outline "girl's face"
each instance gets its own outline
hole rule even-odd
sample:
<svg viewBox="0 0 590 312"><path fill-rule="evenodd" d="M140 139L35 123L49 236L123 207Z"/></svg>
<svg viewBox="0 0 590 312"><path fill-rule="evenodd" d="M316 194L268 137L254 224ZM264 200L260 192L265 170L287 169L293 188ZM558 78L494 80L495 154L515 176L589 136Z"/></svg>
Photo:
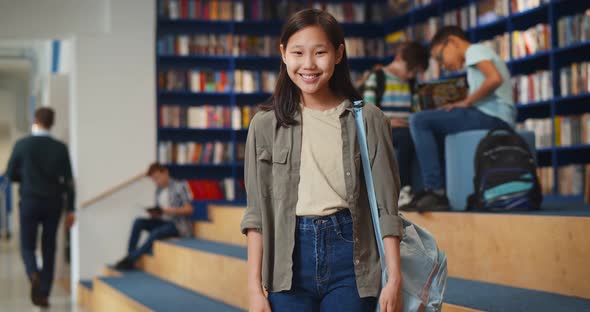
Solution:
<svg viewBox="0 0 590 312"><path fill-rule="evenodd" d="M335 67L341 60L343 56L344 46L340 45L336 50L329 40L325 32L318 26L311 26L302 29L291 36L288 41L286 46L280 45L283 62L285 63L287 72L290 78L301 91L303 96L310 95L316 95L329 89L329 81L333 74Z"/></svg>

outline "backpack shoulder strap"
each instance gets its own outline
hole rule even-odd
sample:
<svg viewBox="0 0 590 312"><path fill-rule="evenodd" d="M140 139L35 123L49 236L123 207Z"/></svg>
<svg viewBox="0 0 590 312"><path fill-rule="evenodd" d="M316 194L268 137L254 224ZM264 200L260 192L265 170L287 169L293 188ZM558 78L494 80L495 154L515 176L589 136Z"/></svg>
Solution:
<svg viewBox="0 0 590 312"><path fill-rule="evenodd" d="M376 96L376 103L375 103L380 109L385 89L385 82L386 84L385 77L385 73L382 69L378 69L374 71L374 72L376 76L376 92L375 90Z"/></svg>
<svg viewBox="0 0 590 312"><path fill-rule="evenodd" d="M365 126L363 115L363 111L364 101L353 101L353 111L361 155L362 166L366 184L374 230L378 248L383 275L382 278L383 285L385 285L386 279L386 266L383 242L381 232L379 220L379 215L373 178L371 170Z"/></svg>

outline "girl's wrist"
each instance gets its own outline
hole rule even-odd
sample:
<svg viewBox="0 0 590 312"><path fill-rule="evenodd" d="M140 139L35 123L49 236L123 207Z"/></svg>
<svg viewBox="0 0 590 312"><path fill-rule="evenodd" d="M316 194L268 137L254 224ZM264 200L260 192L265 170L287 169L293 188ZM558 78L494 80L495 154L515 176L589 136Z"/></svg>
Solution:
<svg viewBox="0 0 590 312"><path fill-rule="evenodd" d="M393 272L388 272L388 278L387 283L392 283L397 285L401 284L402 279L402 275L400 271L397 271Z"/></svg>
<svg viewBox="0 0 590 312"><path fill-rule="evenodd" d="M248 288L248 292L250 296L264 294L262 286L259 284L255 285L249 285Z"/></svg>

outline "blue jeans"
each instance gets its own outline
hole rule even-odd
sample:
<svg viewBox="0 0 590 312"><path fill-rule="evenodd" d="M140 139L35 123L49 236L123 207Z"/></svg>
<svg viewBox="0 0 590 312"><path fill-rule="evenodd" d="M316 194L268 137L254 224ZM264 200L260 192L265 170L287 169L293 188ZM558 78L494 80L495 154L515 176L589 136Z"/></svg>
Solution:
<svg viewBox="0 0 590 312"><path fill-rule="evenodd" d="M399 170L400 181L402 187L407 185L412 186L412 163L415 159L415 153L414 146L409 128L392 128L393 138L393 143L395 150L395 154L397 159Z"/></svg>
<svg viewBox="0 0 590 312"><path fill-rule="evenodd" d="M296 239L293 254L293 276L291 290L286 291L269 293L268 298L273 312L298 312L302 311L311 312L326 312L330 311L347 312L375 311L377 301L375 297L360 298L357 289L353 259L353 226L352 219L348 208L338 213L323 217L297 217Z"/></svg>
<svg viewBox="0 0 590 312"><path fill-rule="evenodd" d="M63 205L61 199L36 199L22 198L20 204L20 243L21 253L27 274L30 278L32 273L38 273L40 278L40 294L43 296L49 296L52 286L54 273L56 246L56 237ZM35 253L37 242L39 225L42 229L41 247L43 267L39 268L36 259Z"/></svg>
<svg viewBox="0 0 590 312"><path fill-rule="evenodd" d="M174 237L178 237L179 234L174 223L157 219L137 218L134 222L128 245L128 256L130 260L135 261L142 255L151 253L154 241L158 239L162 239ZM149 235L146 241L138 249L137 246L139 241L140 235L143 230L149 231Z"/></svg>
<svg viewBox="0 0 590 312"><path fill-rule="evenodd" d="M480 111L476 108L456 108L450 111L440 110L431 110L419 112L410 116L410 128L421 170L424 186L425 188L435 190L444 189L444 177L442 168L440 150L444 150L437 143L438 140L444 142L444 136L470 130L491 129L498 127L510 127L507 123L500 119L486 114ZM473 166L473 163L464 165Z"/></svg>

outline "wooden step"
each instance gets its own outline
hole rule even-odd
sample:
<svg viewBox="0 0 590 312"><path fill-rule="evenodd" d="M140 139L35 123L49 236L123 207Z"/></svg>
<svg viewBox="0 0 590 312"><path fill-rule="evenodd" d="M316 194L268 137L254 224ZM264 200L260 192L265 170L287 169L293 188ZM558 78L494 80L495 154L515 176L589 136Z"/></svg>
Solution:
<svg viewBox="0 0 590 312"><path fill-rule="evenodd" d="M245 256L241 254L242 250L235 250L241 247L199 240L159 241L154 245L154 252L155 264L146 268L148 272L163 279L239 308L248 309L248 298L246 289L247 283L247 264Z"/></svg>
<svg viewBox="0 0 590 312"><path fill-rule="evenodd" d="M525 214L498 214L463 212L443 212L439 213L405 213L407 217L427 229L435 235L440 247L448 254L449 276L504 285L538 290L570 296L590 298L590 267L586 263L590 256L590 244L586 241L590 230L590 217ZM239 224L245 208L217 206L209 207L212 219L206 230L197 225L197 237L202 238L213 237L217 241L242 245L246 245L244 236L239 232Z"/></svg>
<svg viewBox="0 0 590 312"><path fill-rule="evenodd" d="M563 295L590 298L590 266L586 265L590 257L590 245L587 240L590 233L590 217L580 217L472 213L443 212L445 213L405 213L407 217L427 229L435 235L440 247L447 253L449 275L455 277L517 287L539 290Z"/></svg>
<svg viewBox="0 0 590 312"><path fill-rule="evenodd" d="M158 242L154 250L154 255L158 269L150 273L170 282L206 295L217 300L224 302L245 310L248 308L247 283L247 252L245 247L208 241L187 239L174 241ZM473 312L480 311L456 305L444 303L442 312ZM196 269L186 271L186 266L196 265Z"/></svg>
<svg viewBox="0 0 590 312"><path fill-rule="evenodd" d="M444 303L443 302L442 311L443 312L479 312L483 310L478 310L461 306L452 304Z"/></svg>
<svg viewBox="0 0 590 312"><path fill-rule="evenodd" d="M92 281L81 281L78 283L77 294L77 304L88 309L92 309Z"/></svg>
<svg viewBox="0 0 590 312"><path fill-rule="evenodd" d="M235 224L239 224L242 218L244 211L244 207L230 206L223 206L211 205L207 208L209 221L201 221L195 222L193 228L195 237L198 237L203 239L231 244L246 246L247 244L246 237L240 233L239 226L235 228Z"/></svg>
<svg viewBox="0 0 590 312"><path fill-rule="evenodd" d="M138 312L151 311L205 311L228 312L238 312L240 310L205 296L177 286L173 284L141 271L134 271L130 272L125 272L119 277L107 277L95 279L93 283L94 287L93 300L93 311L118 311L129 312L134 311Z"/></svg>
<svg viewBox="0 0 590 312"><path fill-rule="evenodd" d="M140 303L130 298L116 289L116 288L108 284L108 282L103 279L95 279L93 282L93 292L92 311L106 311L129 312L150 312L152 311Z"/></svg>

